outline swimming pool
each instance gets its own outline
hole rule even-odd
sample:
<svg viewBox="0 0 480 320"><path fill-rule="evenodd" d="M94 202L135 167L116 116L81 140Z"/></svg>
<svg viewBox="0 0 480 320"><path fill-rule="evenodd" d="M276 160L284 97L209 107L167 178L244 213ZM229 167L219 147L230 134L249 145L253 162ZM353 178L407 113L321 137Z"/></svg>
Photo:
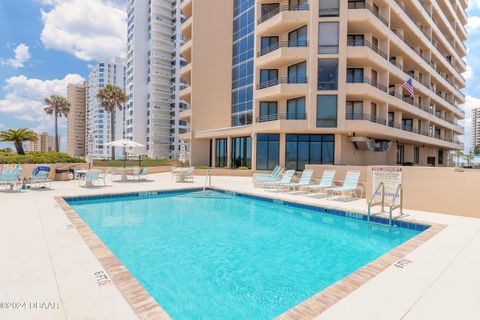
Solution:
<svg viewBox="0 0 480 320"><path fill-rule="evenodd" d="M395 227L389 229L372 227L358 215L300 205L219 192L184 191L164 193L148 193L109 197L66 199L70 205L165 310L175 319L270 319L284 312L418 234L427 227L409 224L410 229Z"/></svg>

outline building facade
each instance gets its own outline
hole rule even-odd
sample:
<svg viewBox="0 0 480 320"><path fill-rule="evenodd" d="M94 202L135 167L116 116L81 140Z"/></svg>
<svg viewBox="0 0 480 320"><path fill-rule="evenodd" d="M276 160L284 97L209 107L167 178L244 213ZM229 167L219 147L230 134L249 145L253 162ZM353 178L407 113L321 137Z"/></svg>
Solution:
<svg viewBox="0 0 480 320"><path fill-rule="evenodd" d="M467 84L461 73L465 72L466 9L467 1L432 0L420 2L403 1L317 0L236 0L211 3L194 0L184 0L180 6L186 18L181 28L187 42L180 49L188 64L179 71L189 86L180 92L180 98L191 104L191 109L180 112L180 118L189 122L190 131L180 136L189 143L192 164L234 168L247 167L256 170L268 170L278 165L291 169L302 170L308 163L363 165L446 165L450 151L464 148L457 138L465 132L458 122L466 116L459 106L466 101L461 90Z"/></svg>
<svg viewBox="0 0 480 320"><path fill-rule="evenodd" d="M178 7L180 1L164 0L129 0L127 7L128 31L127 46L126 91L128 98L126 106L126 138L145 145L148 156L152 158L177 158L179 150L179 134L187 130L186 122L179 119L180 110L188 107L179 97L179 91L183 85L180 79L179 70L184 61L178 52L183 43L183 38L180 31L181 21L181 13Z"/></svg>
<svg viewBox="0 0 480 320"><path fill-rule="evenodd" d="M471 136L471 146L473 152L477 147L478 146L480 146L480 108L476 108L472 110L471 131L472 129Z"/></svg>
<svg viewBox="0 0 480 320"><path fill-rule="evenodd" d="M101 89L107 84L111 84L117 86L125 92L125 61L120 58L116 58L111 62L101 62L96 64L89 74L87 100L87 121L85 141L87 148L87 154L90 159L111 159L111 148L105 145L113 140L125 139L125 108L117 109L114 113L114 135L112 138L110 129L111 123L110 119L111 114L102 107L96 96ZM115 148L115 154L116 158L124 156L122 148Z"/></svg>
<svg viewBox="0 0 480 320"><path fill-rule="evenodd" d="M54 136L50 136L47 132L42 132L44 133L36 133L37 137L37 141L31 141L28 143L28 147L26 148L27 152L55 152L55 138ZM59 137L59 141L61 139L60 135Z"/></svg>
<svg viewBox="0 0 480 320"><path fill-rule="evenodd" d="M86 153L85 144L86 122L87 87L88 83L84 82L83 84L69 84L67 87L67 100L70 105L70 110L67 116L67 153L74 157L85 157Z"/></svg>

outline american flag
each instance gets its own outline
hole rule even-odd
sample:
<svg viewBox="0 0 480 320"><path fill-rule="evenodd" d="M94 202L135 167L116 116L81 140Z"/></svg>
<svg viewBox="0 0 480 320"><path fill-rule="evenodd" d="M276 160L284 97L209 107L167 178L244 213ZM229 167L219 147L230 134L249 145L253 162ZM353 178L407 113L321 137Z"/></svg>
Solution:
<svg viewBox="0 0 480 320"><path fill-rule="evenodd" d="M403 88L408 92L411 97L414 97L414 91L412 78L410 78L403 84Z"/></svg>

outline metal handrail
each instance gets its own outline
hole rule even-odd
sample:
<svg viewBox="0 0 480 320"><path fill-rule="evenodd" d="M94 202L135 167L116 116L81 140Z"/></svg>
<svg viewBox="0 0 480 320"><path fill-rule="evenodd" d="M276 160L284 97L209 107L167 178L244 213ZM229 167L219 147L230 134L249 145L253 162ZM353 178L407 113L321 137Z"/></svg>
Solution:
<svg viewBox="0 0 480 320"><path fill-rule="evenodd" d="M205 182L204 186L203 191L205 191L207 187L207 182L208 184L208 186L211 187L211 176L210 171L208 168L206 174L205 178Z"/></svg>
<svg viewBox="0 0 480 320"><path fill-rule="evenodd" d="M403 189L402 184L399 184L396 191L395 195L390 206L389 215L389 224L391 227L392 223L393 215L393 210L397 209L398 207L400 210L400 215L403 216ZM400 196L400 203L397 205L395 205L396 199L397 201L398 196Z"/></svg>
<svg viewBox="0 0 480 320"><path fill-rule="evenodd" d="M383 182L381 182L377 187L375 191L372 196L368 202L368 222L370 222L371 218L371 207L373 206L380 205L381 203L382 208L382 212L384 212L384 208L385 192L385 186ZM381 194L382 196L381 201L375 202L374 204L373 200L374 200L377 193L380 189L381 187L382 189Z"/></svg>

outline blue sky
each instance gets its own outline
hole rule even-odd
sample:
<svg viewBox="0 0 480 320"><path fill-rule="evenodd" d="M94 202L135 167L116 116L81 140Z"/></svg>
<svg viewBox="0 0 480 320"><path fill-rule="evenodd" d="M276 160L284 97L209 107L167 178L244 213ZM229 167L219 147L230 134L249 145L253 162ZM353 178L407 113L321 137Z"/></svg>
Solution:
<svg viewBox="0 0 480 320"><path fill-rule="evenodd" d="M109 60L116 56L124 56L126 36L126 15L124 11L126 0L0 0L0 130L23 127L53 133L53 119L43 112L43 98L52 94L66 95L66 83L79 83L88 77L89 67L97 61ZM464 91L467 96L465 125L466 133L462 140L466 143L466 150L470 149L470 121L471 109L480 105L480 79L474 76L480 72L480 0L469 0L469 39L467 43L468 53L467 87ZM65 120L61 124L62 144L65 149Z"/></svg>
<svg viewBox="0 0 480 320"><path fill-rule="evenodd" d="M40 132L46 131L50 133L54 132L53 118L43 111L43 98L53 94L66 95L66 84L71 83L78 83L87 78L90 66L97 61L111 60L114 56L124 56L126 36L126 27L124 7L126 0L0 0L0 130L23 127L30 128ZM62 149L65 149L65 138L66 120L61 120Z"/></svg>

